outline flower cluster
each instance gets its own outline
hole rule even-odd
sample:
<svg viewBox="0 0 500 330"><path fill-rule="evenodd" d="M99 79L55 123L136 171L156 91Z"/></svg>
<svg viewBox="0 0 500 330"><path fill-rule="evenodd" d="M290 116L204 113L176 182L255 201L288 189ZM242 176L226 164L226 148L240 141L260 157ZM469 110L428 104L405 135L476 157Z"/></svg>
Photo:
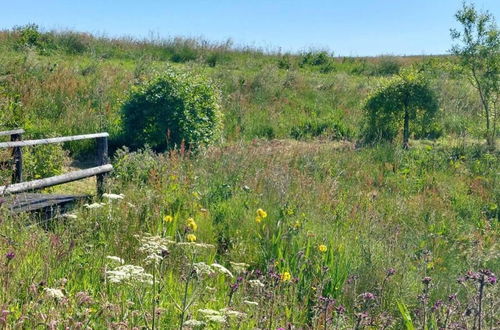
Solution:
<svg viewBox="0 0 500 330"><path fill-rule="evenodd" d="M143 267L132 265L123 265L116 268L112 270L106 271L107 278L110 283L123 283L130 284L137 283L152 284L153 276L145 271Z"/></svg>
<svg viewBox="0 0 500 330"><path fill-rule="evenodd" d="M267 212L260 208L256 210L256 216L255 221L258 223L263 222L261 221L267 217Z"/></svg>

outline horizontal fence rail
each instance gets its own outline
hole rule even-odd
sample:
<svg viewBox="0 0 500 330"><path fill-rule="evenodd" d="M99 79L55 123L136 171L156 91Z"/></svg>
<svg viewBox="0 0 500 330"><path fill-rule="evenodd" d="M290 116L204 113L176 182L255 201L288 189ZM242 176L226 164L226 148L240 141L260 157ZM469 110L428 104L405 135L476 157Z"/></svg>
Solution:
<svg viewBox="0 0 500 330"><path fill-rule="evenodd" d="M12 194L41 189L49 187L90 177L107 173L112 171L113 167L110 163L102 166L93 167L88 169L79 170L64 174L47 178L35 180L27 182L17 183L9 185L4 186L0 186L0 195Z"/></svg>
<svg viewBox="0 0 500 330"><path fill-rule="evenodd" d="M95 134L91 134L81 135L62 137L48 138L44 139L30 140L19 141L3 142L0 143L0 148L10 148L23 147L37 145L41 145L55 143L60 143L74 141L89 139L109 137L109 133L97 133Z"/></svg>
<svg viewBox="0 0 500 330"><path fill-rule="evenodd" d="M0 131L0 136L7 136L23 134L25 133L24 129L14 129L16 130Z"/></svg>

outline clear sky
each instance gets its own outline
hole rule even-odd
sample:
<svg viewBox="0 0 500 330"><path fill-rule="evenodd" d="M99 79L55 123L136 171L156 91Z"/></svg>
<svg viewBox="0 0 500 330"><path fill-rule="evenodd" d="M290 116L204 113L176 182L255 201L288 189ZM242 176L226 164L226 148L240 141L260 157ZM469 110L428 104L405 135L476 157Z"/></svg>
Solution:
<svg viewBox="0 0 500 330"><path fill-rule="evenodd" d="M450 47L449 28L456 25L453 15L461 5L461 0L262 0L73 0L0 0L0 29L9 29L16 25L35 23L46 30L59 29L68 29L112 37L121 36L130 36L143 39L153 36L168 37L182 36L187 37L201 37L210 41L222 41L231 38L237 46L259 47L265 50L300 51L312 48L333 51L336 55L357 56L388 54L400 55L445 54ZM500 0L475 0L478 9L487 9L500 19Z"/></svg>

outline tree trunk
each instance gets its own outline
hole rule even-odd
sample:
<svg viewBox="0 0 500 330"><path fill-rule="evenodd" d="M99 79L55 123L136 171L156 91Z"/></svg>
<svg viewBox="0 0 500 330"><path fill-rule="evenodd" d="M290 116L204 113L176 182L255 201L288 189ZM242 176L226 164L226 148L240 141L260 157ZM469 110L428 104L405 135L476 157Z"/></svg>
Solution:
<svg viewBox="0 0 500 330"><path fill-rule="evenodd" d="M409 147L409 112L407 108L405 108L404 119L403 139L403 149L408 149Z"/></svg>

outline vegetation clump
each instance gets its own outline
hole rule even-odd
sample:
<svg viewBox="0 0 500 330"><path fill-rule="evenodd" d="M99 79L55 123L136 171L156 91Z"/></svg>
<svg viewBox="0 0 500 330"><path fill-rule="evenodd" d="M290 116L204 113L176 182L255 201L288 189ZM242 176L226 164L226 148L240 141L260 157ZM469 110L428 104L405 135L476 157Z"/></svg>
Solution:
<svg viewBox="0 0 500 330"><path fill-rule="evenodd" d="M373 94L369 96L364 107L367 113L368 121L368 125L365 132L365 137L368 141L385 140L392 140L397 136L402 124L403 128L403 147L408 148L410 132L410 120L418 119L423 122L430 121L435 115L438 110L438 102L433 90L430 87L428 82L423 75L412 69L404 71L400 74L384 82Z"/></svg>
<svg viewBox="0 0 500 330"><path fill-rule="evenodd" d="M194 150L201 146L209 145L221 136L222 124L222 114L220 109L219 92L214 84L202 76L177 72L170 68L158 75L150 81L134 87L122 108L123 129L127 143L133 147L139 147L147 145L156 150L165 150L175 148L184 144L189 148Z"/></svg>

